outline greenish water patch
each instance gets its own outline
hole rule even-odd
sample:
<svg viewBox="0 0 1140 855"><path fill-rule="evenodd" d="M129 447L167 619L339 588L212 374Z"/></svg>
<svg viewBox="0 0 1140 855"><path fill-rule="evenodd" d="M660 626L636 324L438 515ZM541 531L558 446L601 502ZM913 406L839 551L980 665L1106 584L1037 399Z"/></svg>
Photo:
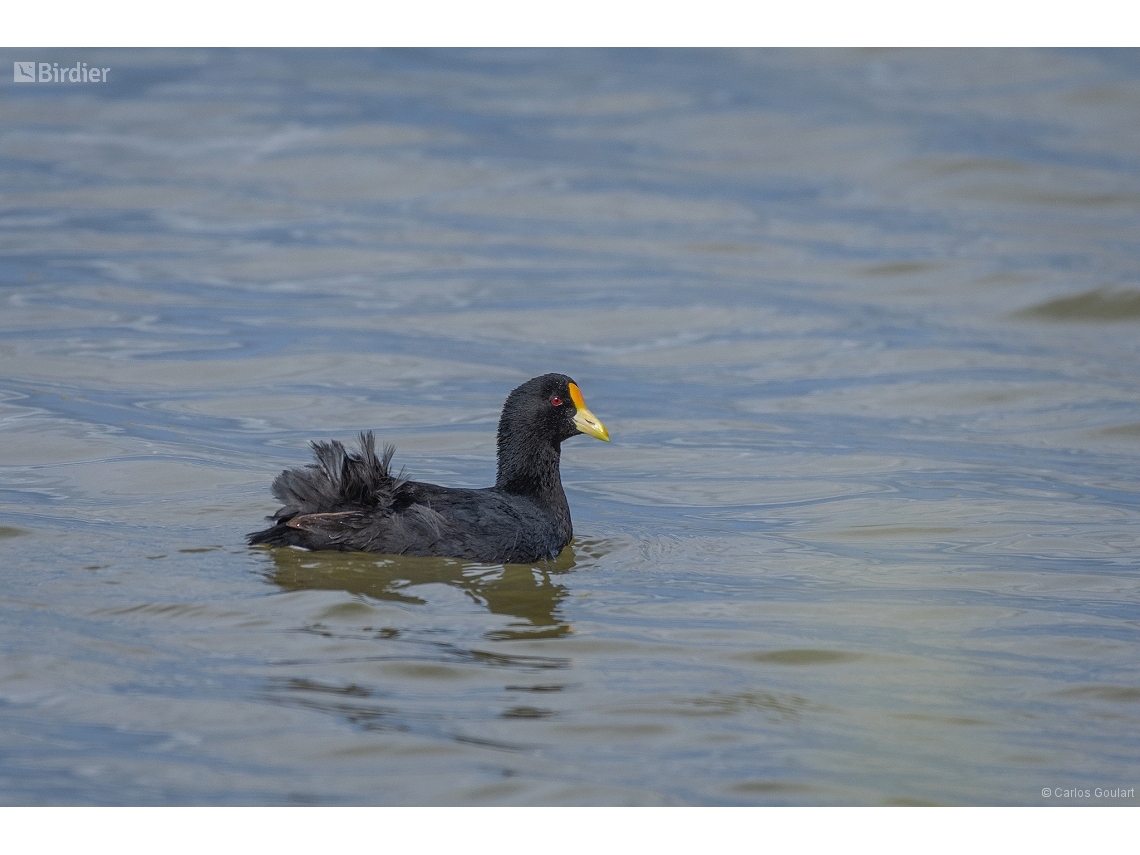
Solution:
<svg viewBox="0 0 1140 855"><path fill-rule="evenodd" d="M845 663L857 661L863 658L863 654L843 651L820 649L786 649L760 652L751 652L738 657L747 661L797 666L808 666Z"/></svg>
<svg viewBox="0 0 1140 855"><path fill-rule="evenodd" d="M738 793L764 795L769 794L796 793L806 793L813 792L816 788L793 782L774 780L751 780L737 783L729 787L729 791Z"/></svg>
<svg viewBox="0 0 1140 855"><path fill-rule="evenodd" d="M360 697L370 697L371 692L359 686L352 684L341 686L326 685L314 680L296 678L287 681L285 687L291 690Z"/></svg>
<svg viewBox="0 0 1140 855"><path fill-rule="evenodd" d="M883 802L884 806L901 807L931 807L940 806L942 803L935 801L918 798L900 796L888 798Z"/></svg>
<svg viewBox="0 0 1140 855"><path fill-rule="evenodd" d="M1101 436L1114 437L1140 438L1140 423L1132 423L1104 429L1099 432Z"/></svg>
<svg viewBox="0 0 1140 855"><path fill-rule="evenodd" d="M897 719L920 722L931 722L956 726L972 727L977 726L984 726L989 723L980 719L968 717L960 717L931 715L922 713L902 713L894 715Z"/></svg>
<svg viewBox="0 0 1140 855"><path fill-rule="evenodd" d="M1074 296L1058 298L1017 312L1015 316L1024 318L1055 321L1098 321L1111 322L1140 320L1140 290L1103 287Z"/></svg>
<svg viewBox="0 0 1140 855"><path fill-rule="evenodd" d="M1064 690L1057 694L1068 697L1078 697L1117 702L1132 703L1140 702L1140 687L1132 686L1098 685L1087 685Z"/></svg>
<svg viewBox="0 0 1140 855"><path fill-rule="evenodd" d="M749 712L759 712L768 714L778 719L796 719L804 713L810 711L815 705L805 697L792 694L779 696L769 692L759 691L728 693L714 692L704 696L685 699L676 703L669 711L679 716L733 716Z"/></svg>
<svg viewBox="0 0 1140 855"><path fill-rule="evenodd" d="M11 538L28 535L32 533L31 531L11 526L0 526L0 538Z"/></svg>
<svg viewBox="0 0 1140 855"><path fill-rule="evenodd" d="M867 266L861 269L862 274L873 276L900 276L917 274L929 272L942 268L943 264L935 262L919 262L897 262Z"/></svg>
<svg viewBox="0 0 1140 855"><path fill-rule="evenodd" d="M502 718L511 719L537 719L548 718L554 715L554 711L550 710L527 706L518 706L505 711L501 715Z"/></svg>

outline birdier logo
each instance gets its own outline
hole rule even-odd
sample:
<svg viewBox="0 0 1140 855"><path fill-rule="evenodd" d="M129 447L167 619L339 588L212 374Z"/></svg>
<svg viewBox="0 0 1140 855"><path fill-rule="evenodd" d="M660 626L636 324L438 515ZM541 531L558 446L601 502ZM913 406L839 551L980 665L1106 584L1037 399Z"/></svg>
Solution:
<svg viewBox="0 0 1140 855"><path fill-rule="evenodd" d="M61 66L57 63L14 61L14 82L31 83L103 83L107 81L110 68L90 66L84 62L78 62L73 66Z"/></svg>

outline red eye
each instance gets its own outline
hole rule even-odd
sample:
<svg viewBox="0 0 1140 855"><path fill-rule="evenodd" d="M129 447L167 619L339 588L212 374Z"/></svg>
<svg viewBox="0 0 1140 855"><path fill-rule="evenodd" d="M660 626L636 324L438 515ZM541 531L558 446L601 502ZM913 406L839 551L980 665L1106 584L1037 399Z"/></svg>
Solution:
<svg viewBox="0 0 1140 855"><path fill-rule="evenodd" d="M555 395L550 398L551 404L556 407L563 405L563 400L559 396Z"/></svg>

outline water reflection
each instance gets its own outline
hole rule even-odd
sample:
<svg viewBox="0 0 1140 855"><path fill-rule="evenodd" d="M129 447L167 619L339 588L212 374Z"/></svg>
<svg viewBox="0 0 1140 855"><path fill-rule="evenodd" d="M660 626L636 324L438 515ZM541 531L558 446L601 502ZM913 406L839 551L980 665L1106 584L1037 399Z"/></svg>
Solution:
<svg viewBox="0 0 1140 855"><path fill-rule="evenodd" d="M573 546L565 548L556 561L511 565L488 565L434 557L380 556L361 553L308 552L287 548L269 550L274 567L270 580L284 590L340 590L377 599L424 605L425 601L414 593L415 586L440 583L459 588L492 613L518 619L509 628L486 632L485 637L492 640L551 638L568 634L572 629L559 612L559 606L568 593L567 587L556 580L575 566L575 554Z"/></svg>

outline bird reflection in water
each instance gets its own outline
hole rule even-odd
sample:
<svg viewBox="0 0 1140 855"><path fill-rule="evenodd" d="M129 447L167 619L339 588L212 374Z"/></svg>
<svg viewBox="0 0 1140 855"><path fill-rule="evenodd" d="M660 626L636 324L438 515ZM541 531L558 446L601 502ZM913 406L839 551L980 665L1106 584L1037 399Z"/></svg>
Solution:
<svg viewBox="0 0 1140 855"><path fill-rule="evenodd" d="M412 604L426 604L413 590L419 585L441 583L463 590L477 603L486 607L492 613L517 619L507 628L488 632L485 637L492 640L511 640L561 637L571 632L571 627L559 612L561 602L569 592L557 579L575 566L574 547L564 548L556 560L524 564L491 565L440 557L381 556L364 553L311 552L288 548L271 549L274 566L270 581L287 591L310 590L339 590L376 599Z"/></svg>

